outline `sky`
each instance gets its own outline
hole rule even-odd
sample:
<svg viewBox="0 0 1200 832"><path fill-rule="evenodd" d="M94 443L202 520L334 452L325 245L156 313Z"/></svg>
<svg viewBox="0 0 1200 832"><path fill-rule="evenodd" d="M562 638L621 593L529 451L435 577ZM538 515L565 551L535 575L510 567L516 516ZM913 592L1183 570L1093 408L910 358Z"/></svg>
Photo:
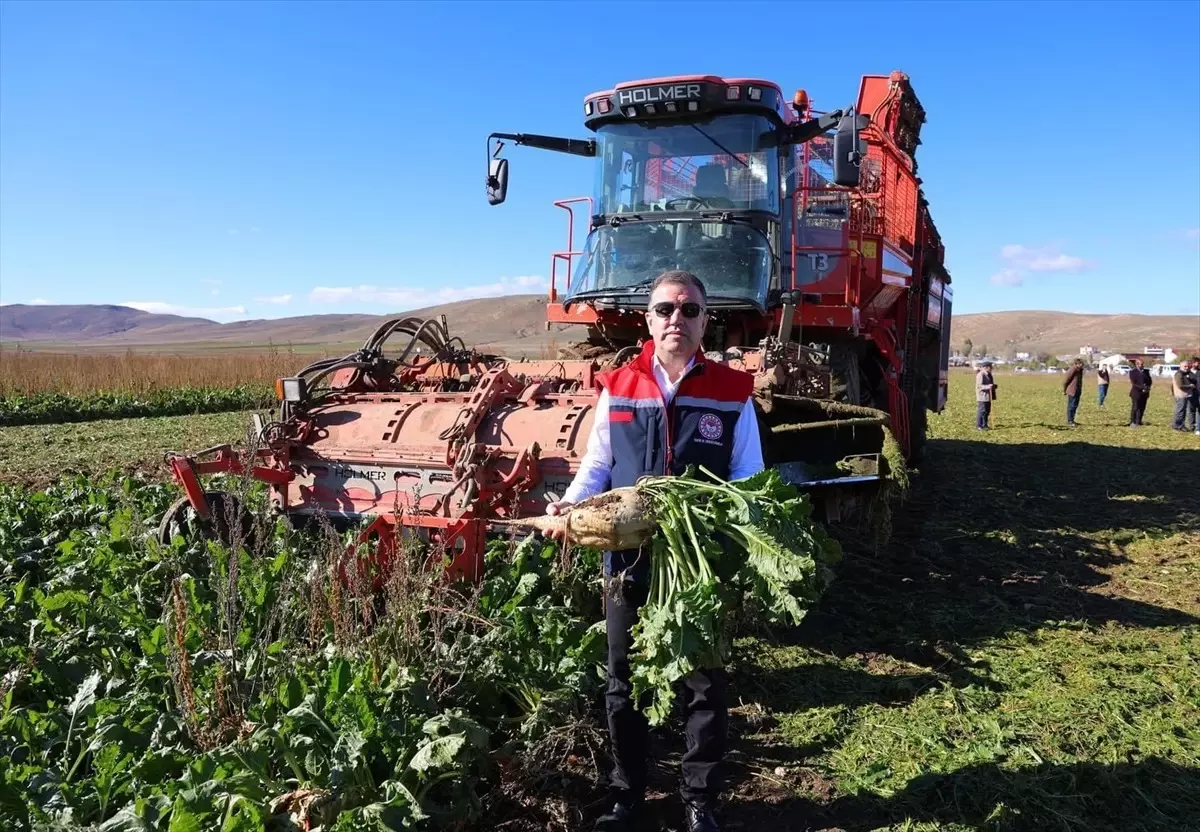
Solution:
<svg viewBox="0 0 1200 832"><path fill-rule="evenodd" d="M109 303L225 321L332 312L395 312L454 299L546 290L552 252L566 247L566 215L552 201L590 193L593 160L509 145L509 200L493 207L485 201L486 137L493 131L584 137L582 98L623 81L693 73L773 79L787 92L804 87L819 110L852 104L862 75L906 71L928 115L917 156L926 196L946 247L957 313L1033 309L1096 313L1200 314L1200 2L1076 3L488 3L0 2L0 303Z"/></svg>

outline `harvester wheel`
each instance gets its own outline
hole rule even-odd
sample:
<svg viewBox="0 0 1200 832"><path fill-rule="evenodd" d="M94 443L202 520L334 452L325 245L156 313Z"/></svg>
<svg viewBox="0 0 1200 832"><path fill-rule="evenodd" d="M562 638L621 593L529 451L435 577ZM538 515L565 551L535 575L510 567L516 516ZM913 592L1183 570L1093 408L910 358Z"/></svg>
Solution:
<svg viewBox="0 0 1200 832"><path fill-rule="evenodd" d="M830 347L829 365L831 373L830 388L830 398L835 401L857 405L862 404L862 384L859 354L852 345L834 343Z"/></svg>
<svg viewBox="0 0 1200 832"><path fill-rule="evenodd" d="M206 492L205 497L210 509L211 515L208 519L199 517L186 496L179 498L164 514L158 530L159 543L168 547L176 534L190 541L199 539L214 540L227 547L238 545L254 550L255 546L253 519L238 497L224 492Z"/></svg>

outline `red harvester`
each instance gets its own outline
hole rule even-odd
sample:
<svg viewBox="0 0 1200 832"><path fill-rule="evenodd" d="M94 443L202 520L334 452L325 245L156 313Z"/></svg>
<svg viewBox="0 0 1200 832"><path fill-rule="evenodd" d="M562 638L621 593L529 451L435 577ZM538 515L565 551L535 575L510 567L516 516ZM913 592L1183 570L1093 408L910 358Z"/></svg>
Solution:
<svg viewBox="0 0 1200 832"><path fill-rule="evenodd" d="M817 112L802 89L788 102L779 86L762 80L691 76L624 83L583 99L584 122L596 137L585 140L526 134L488 136L488 199L498 205L507 194L508 162L498 156L504 142L595 158L595 194L554 203L569 213L567 250L552 254L547 323L583 325L586 337L558 361L527 361L482 354L449 333L445 320L389 319L354 354L315 363L277 384L281 405L277 421L255 424L259 444L248 462L228 445L169 460L184 495L162 523L165 537L191 512L223 536L229 533L217 515L229 506L230 496L203 490L200 475L246 471L270 484L275 508L296 520L320 514L336 525L357 524L361 541L372 540L384 568L400 529L445 546L462 575L478 577L489 521L539 513L568 486L584 453L593 413L595 373L628 360L647 336L642 317L652 279L667 268L691 270L706 283L713 318L704 346L710 356L755 373L765 460L811 495L826 521L834 521L875 494L891 473L884 441L890 431L908 462L922 455L927 411L941 412L946 399L952 290L941 243L916 177L915 151L925 114L904 73L863 77L854 108ZM588 205L586 242L575 249L576 210Z"/></svg>

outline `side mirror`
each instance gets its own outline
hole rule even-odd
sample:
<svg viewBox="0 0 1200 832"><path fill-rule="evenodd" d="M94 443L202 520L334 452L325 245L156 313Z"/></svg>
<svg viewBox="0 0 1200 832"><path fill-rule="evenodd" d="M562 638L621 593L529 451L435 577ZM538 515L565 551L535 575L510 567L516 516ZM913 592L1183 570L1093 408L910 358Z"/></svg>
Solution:
<svg viewBox="0 0 1200 832"><path fill-rule="evenodd" d="M834 138L834 181L838 186L854 188L860 184L860 168L862 159L865 154L865 144L860 138L859 133L869 122L869 117L856 115L851 111L839 120Z"/></svg>
<svg viewBox="0 0 1200 832"><path fill-rule="evenodd" d="M489 204L497 205L505 201L508 184L508 159L490 159L489 164L489 171L487 181L487 195Z"/></svg>

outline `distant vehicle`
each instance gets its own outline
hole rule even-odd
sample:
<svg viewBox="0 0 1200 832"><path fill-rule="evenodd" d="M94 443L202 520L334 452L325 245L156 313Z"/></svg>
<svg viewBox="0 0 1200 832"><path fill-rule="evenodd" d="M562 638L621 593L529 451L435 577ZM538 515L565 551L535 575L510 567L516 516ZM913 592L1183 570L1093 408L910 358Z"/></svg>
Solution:
<svg viewBox="0 0 1200 832"><path fill-rule="evenodd" d="M1173 374L1180 369L1180 364L1156 364L1151 370L1151 376L1164 377L1173 376Z"/></svg>

